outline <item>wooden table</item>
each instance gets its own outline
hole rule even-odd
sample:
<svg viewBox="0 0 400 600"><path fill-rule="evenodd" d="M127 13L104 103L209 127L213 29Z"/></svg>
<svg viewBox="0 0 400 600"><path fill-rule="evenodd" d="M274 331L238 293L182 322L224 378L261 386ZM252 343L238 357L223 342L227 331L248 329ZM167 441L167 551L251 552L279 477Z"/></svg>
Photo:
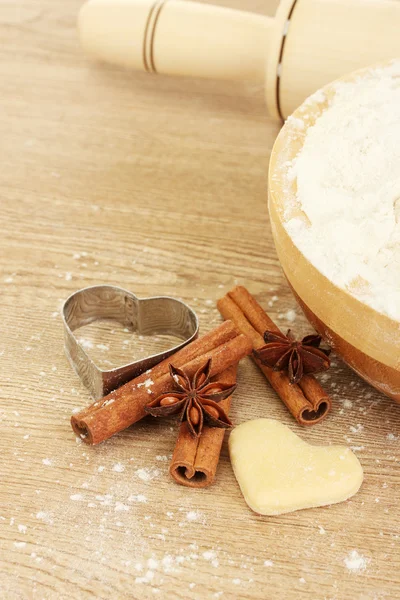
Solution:
<svg viewBox="0 0 400 600"><path fill-rule="evenodd" d="M300 334L309 330L282 276L272 242L266 203L268 157L279 126L266 117L262 89L251 85L159 78L97 66L83 58L74 27L79 0L3 0L0 7L1 139L0 194L2 231L0 245L1 286L0 523L0 598L5 599L247 599L399 599L400 570L399 489L400 408L362 382L338 360L323 379L334 400L334 410L325 423L307 430L298 427L249 359L242 363L232 417L236 424L259 416L279 419L312 443L346 443L356 450L366 473L362 489L351 501L328 508L309 510L274 518L258 517L247 508L238 488L224 447L215 486L198 492L175 485L166 472L176 436L176 423L151 420L138 424L99 447L91 448L76 440L69 425L70 413L90 403L89 395L71 369L64 355L60 308L64 299L76 289L103 282L124 286L140 295L169 294L184 298L199 313L202 332L219 322L214 301L237 282L247 285L283 328L290 326ZM87 330L84 338L103 365L161 342L139 340L117 327L107 326ZM225 0L222 4L262 11L262 0Z"/></svg>

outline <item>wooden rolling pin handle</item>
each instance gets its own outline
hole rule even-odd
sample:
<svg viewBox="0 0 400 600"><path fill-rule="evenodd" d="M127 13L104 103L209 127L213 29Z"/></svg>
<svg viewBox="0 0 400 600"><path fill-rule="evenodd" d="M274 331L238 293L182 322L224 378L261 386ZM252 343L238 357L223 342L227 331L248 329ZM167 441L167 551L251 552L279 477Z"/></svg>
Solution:
<svg viewBox="0 0 400 600"><path fill-rule="evenodd" d="M164 74L225 79L248 79L264 82L269 39L273 22L270 18L246 12L180 0L89 0L81 9L78 22L81 42L84 49L94 57L113 64Z"/></svg>

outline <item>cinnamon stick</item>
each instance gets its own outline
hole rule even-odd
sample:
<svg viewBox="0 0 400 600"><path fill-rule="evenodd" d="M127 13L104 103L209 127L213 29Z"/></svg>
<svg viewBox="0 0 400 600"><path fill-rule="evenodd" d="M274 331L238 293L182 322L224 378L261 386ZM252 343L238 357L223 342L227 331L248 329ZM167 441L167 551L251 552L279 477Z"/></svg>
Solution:
<svg viewBox="0 0 400 600"><path fill-rule="evenodd" d="M187 346L155 367L150 373L146 374L147 380L142 375L114 391L97 403L95 403L77 415L72 416L71 423L73 429L86 443L94 445L102 442L146 416L145 407L152 399L171 389L172 385L171 378L168 369L170 363L176 364L175 359L178 358L178 365L185 369L188 376L192 376L203 363L210 358L212 359L211 377L219 374L238 362L245 356L251 353L252 348L251 343L245 335L235 333L231 323L227 328L220 328ZM195 345L194 352L191 345ZM232 337L232 330L235 337ZM219 343L222 338L223 343Z"/></svg>
<svg viewBox="0 0 400 600"><path fill-rule="evenodd" d="M121 387L127 390L131 387L142 387L149 379L153 380L157 379L163 375L169 374L169 365L171 361L177 367L181 367L193 359L207 352L236 337L238 333L232 321L227 320L209 332L198 338L174 354L173 357L162 361L156 365L150 370L142 374ZM115 391L115 390L103 398L96 401L76 415L76 419L80 419L97 410L109 402Z"/></svg>
<svg viewBox="0 0 400 600"><path fill-rule="evenodd" d="M288 375L281 371L276 371L262 364L253 356L254 360L279 396L300 425L313 425L324 419L331 408L331 399L316 379L311 375L305 375L298 384L291 384ZM239 331L251 339L254 349L259 349L265 344L263 335L266 330L280 331L251 294L243 286L238 286L217 302L217 307L224 318L232 320Z"/></svg>
<svg viewBox="0 0 400 600"><path fill-rule="evenodd" d="M212 428L205 425L199 438L193 438L190 433L186 422L181 424L179 433L169 470L171 477L178 483L187 487L202 488L211 485L214 480L220 455L225 432L225 429ZM236 381L237 364L222 372L218 377L218 381L225 384L233 385ZM231 397L220 402L221 407L229 414L231 403Z"/></svg>

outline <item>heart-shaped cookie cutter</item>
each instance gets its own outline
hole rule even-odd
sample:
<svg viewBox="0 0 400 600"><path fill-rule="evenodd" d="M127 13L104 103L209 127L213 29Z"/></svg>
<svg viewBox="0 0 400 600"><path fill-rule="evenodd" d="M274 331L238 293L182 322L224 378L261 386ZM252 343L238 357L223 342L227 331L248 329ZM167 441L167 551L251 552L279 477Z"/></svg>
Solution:
<svg viewBox="0 0 400 600"><path fill-rule="evenodd" d="M195 339L198 333L198 319L194 311L182 301L169 296L159 296L140 299L129 291L112 285L99 285L82 289L72 294L65 302L62 310L65 338L65 348L67 356L73 368L95 399L103 397L111 391L149 369ZM114 320L142 335L173 335L184 340L180 343L168 350L126 364L109 370L100 369L80 345L73 332L77 329L92 322L105 319Z"/></svg>

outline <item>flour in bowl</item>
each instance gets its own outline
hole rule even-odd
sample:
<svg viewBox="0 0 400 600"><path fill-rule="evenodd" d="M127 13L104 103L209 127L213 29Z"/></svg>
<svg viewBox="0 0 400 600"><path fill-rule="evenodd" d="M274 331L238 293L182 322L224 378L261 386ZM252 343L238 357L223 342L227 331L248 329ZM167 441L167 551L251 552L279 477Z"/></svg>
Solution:
<svg viewBox="0 0 400 600"><path fill-rule="evenodd" d="M290 218L285 225L293 241L312 264L334 283L378 311L400 321L400 61L395 61L388 67L371 70L352 82L340 82L335 85L335 94L326 110L306 132L303 147L288 170L288 178L297 183L297 200L306 218Z"/></svg>

